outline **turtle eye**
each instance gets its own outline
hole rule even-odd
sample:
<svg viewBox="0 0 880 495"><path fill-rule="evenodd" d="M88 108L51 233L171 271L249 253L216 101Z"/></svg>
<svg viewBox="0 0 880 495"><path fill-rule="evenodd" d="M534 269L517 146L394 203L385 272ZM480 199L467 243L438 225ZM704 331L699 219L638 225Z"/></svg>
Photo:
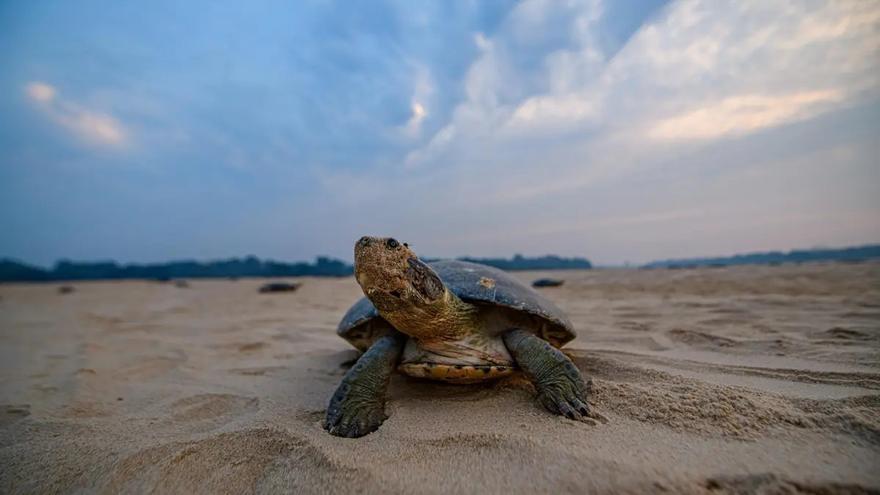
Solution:
<svg viewBox="0 0 880 495"><path fill-rule="evenodd" d="M389 238L386 242L387 246L391 249L395 249L399 247L399 245L398 241L393 238Z"/></svg>
<svg viewBox="0 0 880 495"><path fill-rule="evenodd" d="M403 243L403 246L408 248L409 247L408 243Z"/></svg>

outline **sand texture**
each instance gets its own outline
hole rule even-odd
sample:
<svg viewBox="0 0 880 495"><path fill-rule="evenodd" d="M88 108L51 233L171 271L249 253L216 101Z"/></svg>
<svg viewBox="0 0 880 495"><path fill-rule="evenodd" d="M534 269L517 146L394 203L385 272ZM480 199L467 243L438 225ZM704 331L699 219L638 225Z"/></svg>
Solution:
<svg viewBox="0 0 880 495"><path fill-rule="evenodd" d="M679 270L605 270L515 274L527 282L544 275L567 279L564 287L544 290L572 318L580 337L566 348L579 368L591 379L595 422L583 424L551 415L537 405L527 382L515 376L491 385L458 386L394 376L390 387L389 420L375 433L356 440L332 437L320 427L327 401L357 352L335 334L336 323L361 292L353 279L300 279L303 288L292 294L258 294L262 280L191 280L188 288L147 281L75 283L75 292L61 295L54 284L0 284L0 493L486 493L877 493L880 488L880 264L867 263Z"/></svg>

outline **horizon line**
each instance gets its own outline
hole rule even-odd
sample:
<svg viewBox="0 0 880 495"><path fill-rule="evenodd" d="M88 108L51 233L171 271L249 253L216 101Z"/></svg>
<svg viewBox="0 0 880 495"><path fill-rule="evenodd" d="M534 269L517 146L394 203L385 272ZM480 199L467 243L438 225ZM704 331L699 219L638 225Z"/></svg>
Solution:
<svg viewBox="0 0 880 495"><path fill-rule="evenodd" d="M535 258L554 257L566 260L585 260L591 263L595 267L607 267L611 268L644 266L657 263L671 263L685 261L699 261L776 253L789 254L801 252L832 251L880 247L880 242L841 246L816 246L808 248L775 249L768 250L739 252L731 254L685 256L672 258L654 259L650 261L638 263L626 261L622 263L601 264L593 263L587 255L566 256L550 253L539 255L524 255L518 252L508 256L484 256L462 255L445 257L429 256L420 256L420 258L428 260L459 259L499 259L512 260L519 256L523 258ZM0 262L12 262L33 267L49 270L61 263L65 262L83 264L113 263L122 266L130 266L134 265L143 266L190 262L205 264L233 260L243 260L254 258L262 262L274 262L290 264L311 264L323 259L342 262L350 266L354 262L329 255L315 255L312 260L293 260L289 261L250 254L239 256L234 255L224 258L213 258L200 260L195 258L175 258L162 261L145 262L131 261L120 261L110 258L85 260L62 257L57 259L54 263L48 266L30 262L10 256L0 256Z"/></svg>

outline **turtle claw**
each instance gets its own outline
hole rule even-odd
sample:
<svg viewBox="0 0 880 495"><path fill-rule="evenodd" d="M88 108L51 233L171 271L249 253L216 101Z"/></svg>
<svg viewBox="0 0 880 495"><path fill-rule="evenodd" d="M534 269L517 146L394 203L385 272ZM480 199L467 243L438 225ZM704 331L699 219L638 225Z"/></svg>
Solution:
<svg viewBox="0 0 880 495"><path fill-rule="evenodd" d="M331 417L329 412L323 428L333 435L348 438L356 438L364 436L378 429L385 419L384 414L376 414L371 411L365 411L361 409L354 409L341 414L341 418L337 418Z"/></svg>
<svg viewBox="0 0 880 495"><path fill-rule="evenodd" d="M387 417L384 413L384 409L382 405L372 401L366 402L359 398L352 400L350 395L337 390L327 411L324 427L331 435L349 438L358 438L377 430Z"/></svg>
<svg viewBox="0 0 880 495"><path fill-rule="evenodd" d="M589 407L586 403L586 401L576 397L570 402L575 409L580 415L584 417L588 417L590 412Z"/></svg>
<svg viewBox="0 0 880 495"><path fill-rule="evenodd" d="M575 383L568 386L559 386L559 383L554 385L546 386L539 393L538 399L544 407L550 412L564 416L575 421L583 421L589 417L590 411L582 394Z"/></svg>
<svg viewBox="0 0 880 495"><path fill-rule="evenodd" d="M571 408L569 404L563 402L558 404L558 410L560 414L565 416L572 420L577 420L580 416L578 412Z"/></svg>

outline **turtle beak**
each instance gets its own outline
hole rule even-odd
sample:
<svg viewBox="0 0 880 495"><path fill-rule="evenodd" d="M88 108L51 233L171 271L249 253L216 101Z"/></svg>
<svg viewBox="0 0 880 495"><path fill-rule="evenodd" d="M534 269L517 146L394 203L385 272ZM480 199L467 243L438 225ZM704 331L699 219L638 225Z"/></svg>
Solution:
<svg viewBox="0 0 880 495"><path fill-rule="evenodd" d="M361 272L356 272L356 279L359 285L363 288L368 286L369 279L368 279L367 275Z"/></svg>

